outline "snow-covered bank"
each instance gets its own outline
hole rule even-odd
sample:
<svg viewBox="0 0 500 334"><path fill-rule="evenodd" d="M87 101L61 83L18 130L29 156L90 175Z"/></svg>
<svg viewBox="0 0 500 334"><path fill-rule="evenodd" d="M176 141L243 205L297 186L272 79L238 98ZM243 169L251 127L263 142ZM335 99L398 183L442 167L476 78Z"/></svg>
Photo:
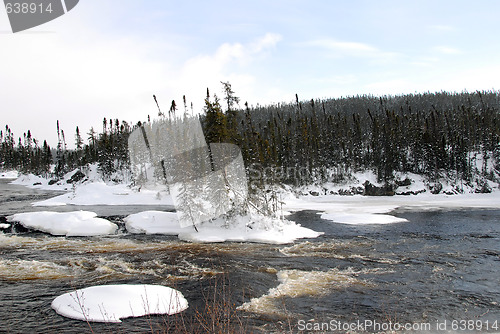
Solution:
<svg viewBox="0 0 500 334"><path fill-rule="evenodd" d="M31 174L27 175L22 175L10 183L20 185L35 189L61 191L67 191L67 193L46 200L33 203L34 206L40 206L44 207L70 205L164 205L173 206L173 202L167 190L166 186L160 185L154 188L134 188L125 182L119 183L110 181L106 182L102 180L97 171L97 167L93 165L82 172L77 169L65 175L59 180L45 178Z"/></svg>
<svg viewBox="0 0 500 334"><path fill-rule="evenodd" d="M384 188L383 184L377 182L376 177L372 171L356 173L348 180L342 183L325 183L321 185L313 185L296 188L286 187L280 191L285 203L283 209L288 212L304 210L318 210L322 218L337 223L358 225L363 224L386 224L402 222L407 220L388 214L396 209L425 210L476 208L500 208L500 192L496 183L484 180L488 193L479 193L478 188L465 184L458 185L448 180L441 180L438 190L434 188L436 184L430 184L422 176L414 174L398 175L395 183L392 188ZM391 196L366 196L367 192L378 194L386 191L395 194Z"/></svg>
<svg viewBox="0 0 500 334"><path fill-rule="evenodd" d="M48 190L61 191L69 190L72 188L72 184L66 182L70 178L57 181L53 180L40 176L32 174L23 174L10 183L12 184L25 186L34 189Z"/></svg>
<svg viewBox="0 0 500 334"><path fill-rule="evenodd" d="M95 213L86 211L80 211L60 213L56 212L44 211L40 212L18 213L7 217L8 222L20 222L24 227L37 230L55 235L76 236L92 236L114 234L118 228L117 225L112 223L107 220L101 218L97 218Z"/></svg>
<svg viewBox="0 0 500 334"><path fill-rule="evenodd" d="M294 188L293 192L303 195L310 195L314 196L323 195L342 195L349 196L356 195L379 196L406 195L415 195L424 193L454 195L477 193L487 193L500 191L500 184L498 183L499 175L496 183L483 177L476 177L474 181L468 182L444 177L437 180L431 181L421 175L410 173L403 174L399 172L391 182L385 183L377 181L377 177L373 171L364 171L350 174L343 179L337 182L325 182L321 184L313 184Z"/></svg>
<svg viewBox="0 0 500 334"><path fill-rule="evenodd" d="M157 285L104 285L85 288L64 294L54 299L51 305L54 310L60 315L74 319L85 321L106 322L121 322L121 319L132 317L138 317L151 314L166 314L170 315L181 312L188 308L188 303L181 292L168 287Z"/></svg>
<svg viewBox="0 0 500 334"><path fill-rule="evenodd" d="M165 188L158 190L153 190L143 189L139 191L124 184L110 184L100 181L86 183L76 186L71 192L48 199L43 201L35 202L33 206L50 206L73 205L164 205L173 206L173 202Z"/></svg>
<svg viewBox="0 0 500 334"><path fill-rule="evenodd" d="M16 171L6 171L4 172L0 172L0 179L17 179L19 175L20 174Z"/></svg>
<svg viewBox="0 0 500 334"><path fill-rule="evenodd" d="M422 193L417 195L401 196L364 196L360 195L348 196L331 195L305 196L295 196L290 193L286 196L284 208L287 212L306 210L316 210L320 212L322 218L333 222L347 224L384 224L402 222L406 220L388 214L397 209L403 209L421 211L447 209L480 208L489 209L500 209L500 191L495 191L491 193L481 194L464 194L454 195Z"/></svg>

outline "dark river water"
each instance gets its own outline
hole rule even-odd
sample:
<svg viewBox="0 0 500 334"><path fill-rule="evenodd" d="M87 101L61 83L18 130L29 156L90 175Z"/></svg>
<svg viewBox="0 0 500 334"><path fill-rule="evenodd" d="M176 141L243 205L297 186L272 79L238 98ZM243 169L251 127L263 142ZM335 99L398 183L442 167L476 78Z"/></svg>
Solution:
<svg viewBox="0 0 500 334"><path fill-rule="evenodd" d="M385 225L344 225L321 219L316 211L299 211L288 218L325 235L315 239L302 239L293 244L279 245L244 243L196 244L179 241L174 237L120 234L107 237L56 237L15 226L0 233L0 333L160 333L182 329L191 332L217 332L212 325L230 328L230 332L294 332L320 330L324 332L346 332L348 327L353 332L383 332L391 326L401 332L452 332L457 333L500 332L500 210L463 210L455 211L396 211L395 215L406 218L409 222ZM73 289L110 283L157 284L170 286L182 292L190 306L184 313L172 316L151 316L125 319L121 324L86 323L65 318L55 313L49 306L54 298ZM42 210L70 211L80 209L72 206L44 208L31 207L31 202L47 198L55 194L11 185L0 179L0 223L5 222L5 216L18 212ZM154 208L139 206L117 207L90 207L83 208L120 224L125 215Z"/></svg>

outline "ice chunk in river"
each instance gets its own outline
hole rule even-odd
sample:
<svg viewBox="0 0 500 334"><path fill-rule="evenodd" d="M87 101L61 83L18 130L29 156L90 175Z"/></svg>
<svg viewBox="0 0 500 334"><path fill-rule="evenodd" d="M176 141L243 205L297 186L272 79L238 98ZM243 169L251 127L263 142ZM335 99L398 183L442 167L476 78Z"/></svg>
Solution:
<svg viewBox="0 0 500 334"><path fill-rule="evenodd" d="M57 212L42 211L40 212L31 212L15 214L7 217L8 222L20 222L24 227L34 229L54 235L77 236L90 236L114 234L118 227L114 224L105 219L98 218L96 213L87 211Z"/></svg>
<svg viewBox="0 0 500 334"><path fill-rule="evenodd" d="M157 285L124 285L105 285L89 287L64 294L54 299L51 305L54 310L59 314L69 318L86 321L107 322L121 322L121 319L131 317L138 317L150 314L166 314L170 315L181 312L188 308L188 302L180 292L169 287Z"/></svg>

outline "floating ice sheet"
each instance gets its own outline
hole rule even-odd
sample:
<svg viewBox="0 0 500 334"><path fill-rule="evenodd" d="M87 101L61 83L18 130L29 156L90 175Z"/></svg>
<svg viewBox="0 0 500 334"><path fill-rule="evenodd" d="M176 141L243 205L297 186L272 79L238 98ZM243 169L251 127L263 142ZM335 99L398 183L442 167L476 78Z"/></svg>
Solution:
<svg viewBox="0 0 500 334"><path fill-rule="evenodd" d="M181 312L188 308L188 302L183 296L181 292L168 287L157 285L102 285L85 288L64 294L54 299L51 305L54 310L59 314L69 318L86 321L105 322L121 322L121 319L132 317L138 317L151 314L166 314L170 315Z"/></svg>
<svg viewBox="0 0 500 334"><path fill-rule="evenodd" d="M40 212L31 212L15 214L7 217L8 222L19 222L26 227L55 235L76 236L90 236L114 234L117 229L117 225L105 219L97 218L97 213L86 211L62 212L56 212L42 211Z"/></svg>

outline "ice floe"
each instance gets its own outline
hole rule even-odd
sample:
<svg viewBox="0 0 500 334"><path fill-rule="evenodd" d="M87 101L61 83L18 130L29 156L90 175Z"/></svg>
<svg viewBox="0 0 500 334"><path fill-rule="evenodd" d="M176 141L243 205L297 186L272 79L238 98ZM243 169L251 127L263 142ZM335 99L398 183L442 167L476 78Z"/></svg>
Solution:
<svg viewBox="0 0 500 334"><path fill-rule="evenodd" d="M56 235L75 236L90 236L114 234L118 228L116 224L112 223L105 219L96 217L96 213L87 211L57 212L42 211L40 212L28 212L15 214L7 217L8 222L18 222L25 227Z"/></svg>
<svg viewBox="0 0 500 334"><path fill-rule="evenodd" d="M176 212L150 211L145 211L127 216L124 220L127 231L133 234L154 234L177 235L181 240L193 242L223 242L227 241L244 242L253 242L279 244L291 243L300 238L315 238L322 234L285 219L280 219L261 216L238 216L227 219L220 218L197 225L196 229L192 227L180 227ZM92 236L114 234L117 230L117 225L105 219L96 217L96 213L87 211L57 212L41 211L15 214L7 217L9 222L18 222L25 227L54 235L77 236Z"/></svg>
<svg viewBox="0 0 500 334"><path fill-rule="evenodd" d="M438 194L436 195L428 193L406 196L379 196L375 197L358 195L350 196L329 195L309 196L294 196L290 193L285 195L285 204L283 209L289 212L304 210L313 210L318 211L322 218L337 223L356 225L373 224L387 224L404 222L407 220L393 215L390 213L397 209L401 210L403 209L421 211L448 209L477 208L497 209L500 208L500 192L496 191L488 194L462 194L454 195Z"/></svg>
<svg viewBox="0 0 500 334"><path fill-rule="evenodd" d="M188 302L180 292L169 287L157 285L124 285L103 285L90 287L63 294L54 299L51 305L54 310L59 314L69 318L86 321L105 322L121 322L121 319L132 317L138 317L151 314L163 314L172 315L183 311L188 308Z"/></svg>

